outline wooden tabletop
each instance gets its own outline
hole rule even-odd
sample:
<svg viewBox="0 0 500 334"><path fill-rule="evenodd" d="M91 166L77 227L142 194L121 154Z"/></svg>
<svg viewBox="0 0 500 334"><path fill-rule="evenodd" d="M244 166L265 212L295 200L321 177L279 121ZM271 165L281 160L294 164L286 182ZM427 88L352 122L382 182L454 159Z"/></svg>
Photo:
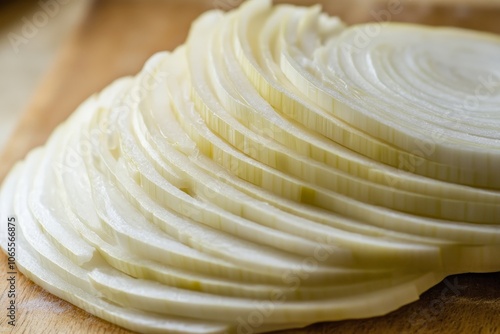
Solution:
<svg viewBox="0 0 500 334"><path fill-rule="evenodd" d="M101 0L95 2L87 17L66 43L33 98L1 156L0 175L1 180L14 162L24 157L31 148L43 144L54 127L67 117L85 98L101 89L118 77L136 73L149 56L159 50L171 50L185 40L190 23L202 12L215 7L226 10L235 4L237 0L176 1L156 0ZM469 274L453 276L423 294L420 300L383 317L362 320L320 324L287 333L492 333L500 333L500 273L486 274ZM13 333L121 333L129 332L92 316L51 295L21 276L18 285L18 322ZM490 3L481 6L471 5L472 1L462 0L460 6L451 6L447 0L444 4L436 5L430 0L424 1L403 1L404 9L400 14L391 16L390 20L417 22L435 25L451 25L500 33L500 8ZM376 14L386 9L387 1L348 0L324 1L324 7L327 12L340 16L349 24L376 20ZM6 304L6 257L2 254L0 260L0 306L3 311ZM0 332L7 327L4 312L0 311ZM311 5L312 1L291 1Z"/></svg>

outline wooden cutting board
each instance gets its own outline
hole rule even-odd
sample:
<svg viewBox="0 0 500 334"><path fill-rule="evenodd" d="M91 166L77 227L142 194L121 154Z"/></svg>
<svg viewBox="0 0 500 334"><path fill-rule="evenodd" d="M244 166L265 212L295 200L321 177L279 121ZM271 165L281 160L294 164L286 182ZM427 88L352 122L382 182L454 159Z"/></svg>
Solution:
<svg viewBox="0 0 500 334"><path fill-rule="evenodd" d="M227 9L239 1L235 0L179 1L102 0L95 2L87 17L62 48L56 61L38 89L1 157L0 180L15 161L22 158L31 148L44 143L53 128L62 121L89 95L98 91L120 76L133 74L139 71L145 60L156 51L171 50L184 41L190 24L201 12L212 8ZM286 331L290 333L482 333L500 333L500 273L486 274L469 274L453 276L423 294L420 300L385 316L371 319L318 324L302 329ZM17 326L9 331L13 333L101 333L124 334L129 332L99 319L44 291L21 275L17 284L18 302ZM500 33L500 8L493 6L479 8L469 4L475 2L462 0L460 6L433 5L431 0L419 2L403 2L403 11L397 15L391 14L390 20L418 22L436 25L452 25ZM324 1L325 10L344 19L347 23L353 23L377 20L378 14L387 13L387 1L376 1L376 5L366 1ZM0 331L9 328L5 314L7 287L5 283L7 270L6 259L2 253L0 260L0 307ZM302 5L313 3L301 0Z"/></svg>

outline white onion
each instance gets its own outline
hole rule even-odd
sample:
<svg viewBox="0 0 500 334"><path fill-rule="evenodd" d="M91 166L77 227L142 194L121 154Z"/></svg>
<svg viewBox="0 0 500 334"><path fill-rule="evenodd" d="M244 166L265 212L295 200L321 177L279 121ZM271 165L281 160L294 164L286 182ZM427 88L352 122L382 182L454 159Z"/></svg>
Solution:
<svg viewBox="0 0 500 334"><path fill-rule="evenodd" d="M398 24L370 24L348 27L337 18L322 14L319 7L273 6L266 0L254 0L229 13L210 11L195 21L186 44L174 51L155 54L136 77L122 78L80 106L70 119L57 129L43 148L38 148L14 168L4 182L0 197L1 221L13 215L18 218L18 264L23 273L50 292L102 318L134 331L153 333L218 333L246 331L260 332L304 326L314 322L380 316L417 299L419 295L451 273L500 271L500 177L500 113L500 92L483 83L500 77L497 72L500 37L476 32ZM6 225L1 224L0 245L6 250ZM256 311L261 312L259 324L248 321ZM360 46L360 32L372 33ZM266 314L259 305L272 305Z"/></svg>

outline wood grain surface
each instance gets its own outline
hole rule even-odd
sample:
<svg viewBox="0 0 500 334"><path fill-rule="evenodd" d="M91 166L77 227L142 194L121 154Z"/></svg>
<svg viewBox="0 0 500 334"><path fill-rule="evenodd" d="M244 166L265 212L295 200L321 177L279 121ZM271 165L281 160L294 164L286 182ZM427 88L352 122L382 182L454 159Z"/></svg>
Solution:
<svg viewBox="0 0 500 334"><path fill-rule="evenodd" d="M57 59L37 91L1 156L0 180L15 162L23 157L31 148L43 144L54 127L66 118L85 98L101 89L118 77L136 73L148 57L158 50L171 50L184 41L190 24L201 12L215 7L227 9L235 4L237 0L196 1L136 0L103 0L95 2L86 19L73 34L60 51ZM307 328L288 331L295 334L318 333L500 333L500 273L468 274L453 276L423 294L420 300L382 317L313 325ZM129 332L99 319L49 294L20 275L17 286L18 300L17 326L11 330L6 323L6 257L2 254L0 260L0 307L0 332L25 333L102 333L123 334ZM429 1L403 1L404 11L389 18L394 21L420 22L433 25L451 25L500 33L500 9L494 5L476 7L473 1L462 1L460 6L434 5ZM327 12L341 16L348 24L376 20L376 14L388 9L385 1L339 1L324 1L324 7ZM313 4L301 0L300 4Z"/></svg>

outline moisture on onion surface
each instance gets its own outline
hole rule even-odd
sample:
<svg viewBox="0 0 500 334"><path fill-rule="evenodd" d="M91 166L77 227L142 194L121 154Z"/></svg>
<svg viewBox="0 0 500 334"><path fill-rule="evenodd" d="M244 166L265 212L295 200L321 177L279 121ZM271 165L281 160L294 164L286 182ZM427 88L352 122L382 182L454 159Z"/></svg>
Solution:
<svg viewBox="0 0 500 334"><path fill-rule="evenodd" d="M52 135L44 147L35 149L6 177L0 193L1 247L8 250L7 217L17 217L17 263L23 274L52 293L97 316L134 331L149 333L214 333L261 332L304 326L315 322L380 316L418 299L419 295L452 273L500 271L500 36L464 30L392 23L346 26L339 18L326 15L318 7L272 6L268 0L253 0L228 13L209 11L194 22L186 43L174 51L155 54L137 76L119 79L100 93L89 98Z"/></svg>

